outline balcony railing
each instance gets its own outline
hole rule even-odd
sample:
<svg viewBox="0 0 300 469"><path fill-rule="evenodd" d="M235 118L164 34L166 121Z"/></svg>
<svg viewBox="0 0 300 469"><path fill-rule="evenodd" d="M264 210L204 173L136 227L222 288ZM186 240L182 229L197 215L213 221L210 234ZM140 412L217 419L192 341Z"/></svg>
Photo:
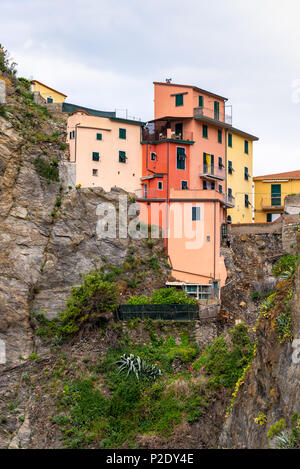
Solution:
<svg viewBox="0 0 300 469"><path fill-rule="evenodd" d="M147 188L147 190L143 189L139 189L135 191L135 196L136 194L137 199L165 199L165 195L163 190L161 190L153 188Z"/></svg>
<svg viewBox="0 0 300 469"><path fill-rule="evenodd" d="M150 142L164 140L168 139L186 141L193 141L193 133L183 130L180 132L174 130L176 129L168 128L167 129L166 125L154 125L154 123L150 123L145 126L142 130L142 141L146 142L148 141Z"/></svg>
<svg viewBox="0 0 300 469"><path fill-rule="evenodd" d="M225 167L220 168L219 166L215 166L204 164L204 165L200 167L200 172L199 176L203 178L217 180L224 180L225 178Z"/></svg>
<svg viewBox="0 0 300 469"><path fill-rule="evenodd" d="M287 194L281 194L283 195L273 196L263 197L260 202L261 208L264 210L275 210L282 209L284 204L284 199Z"/></svg>
<svg viewBox="0 0 300 469"><path fill-rule="evenodd" d="M234 208L235 206L235 197L234 197L231 195L229 195L223 194L223 200L225 204L226 204L228 208Z"/></svg>
<svg viewBox="0 0 300 469"><path fill-rule="evenodd" d="M217 112L213 109L204 107L196 107L198 108L194 108L194 117L197 118L206 117L215 121L232 125L232 122L231 107L225 108L225 111L219 110L221 111Z"/></svg>

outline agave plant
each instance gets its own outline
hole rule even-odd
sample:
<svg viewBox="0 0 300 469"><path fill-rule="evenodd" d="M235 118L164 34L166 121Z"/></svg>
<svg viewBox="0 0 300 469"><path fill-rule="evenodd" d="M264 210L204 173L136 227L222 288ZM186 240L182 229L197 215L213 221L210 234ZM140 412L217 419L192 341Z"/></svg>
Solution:
<svg viewBox="0 0 300 469"><path fill-rule="evenodd" d="M295 444L295 439L287 430L283 430L285 431L280 432L280 434L275 437L275 440L276 448L280 449L284 449L293 448Z"/></svg>
<svg viewBox="0 0 300 469"><path fill-rule="evenodd" d="M122 372L127 370L127 376L134 375L136 379L145 378L149 380L154 380L163 375L161 371L156 365L149 365L142 359L138 356L134 356L133 354L128 355L124 354L116 363L118 366L118 373L122 373Z"/></svg>

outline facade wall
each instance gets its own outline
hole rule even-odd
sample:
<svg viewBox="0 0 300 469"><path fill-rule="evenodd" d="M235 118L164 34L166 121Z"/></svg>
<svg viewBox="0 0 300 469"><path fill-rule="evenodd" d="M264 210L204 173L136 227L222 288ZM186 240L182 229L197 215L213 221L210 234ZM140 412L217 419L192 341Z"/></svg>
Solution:
<svg viewBox="0 0 300 469"><path fill-rule="evenodd" d="M265 181L259 180L254 180L255 190L255 222L267 222L267 214L269 213L275 215L282 214L284 210L283 211L284 200L286 196L293 194L300 194L300 179L295 179L293 180L272 180L274 181L269 180ZM271 192L271 188L272 184L281 184L281 206L275 207L277 206L272 207ZM271 206L273 209L264 208Z"/></svg>
<svg viewBox="0 0 300 469"><path fill-rule="evenodd" d="M66 97L58 92L49 88L46 86L36 82L34 82L33 85L33 91L35 92L39 92L44 99L47 100L48 96L52 98L54 103L62 103L65 101Z"/></svg>
<svg viewBox="0 0 300 469"><path fill-rule="evenodd" d="M82 187L102 187L105 191L109 191L113 187L119 187L129 192L133 192L137 190L141 187L142 165L142 157L141 132L140 125L131 124L127 122L114 120L104 117L97 117L88 115L82 112L78 112L68 118L67 133L67 138L70 145L70 162L76 162L76 184L81 184ZM126 151L126 163L119 162L119 151ZM119 128L126 129L126 139L119 138ZM93 152L99 153L100 161L93 161ZM70 138L70 132L75 131L75 138ZM97 133L102 134L102 140L97 140ZM93 175L93 170L97 170L97 175Z"/></svg>
<svg viewBox="0 0 300 469"><path fill-rule="evenodd" d="M235 207L228 210L227 214L231 217L232 223L251 223L253 216L253 204L254 206L252 183L253 185L253 142L245 137L233 132L227 131L232 134L232 147L227 146L227 191L230 187L235 198ZM251 176L247 181L244 177L244 168L247 167ZM234 170L232 174L228 174L228 161L232 161L232 166ZM247 155L244 150L244 143L247 139L249 143L249 152ZM245 194L247 194L251 203L248 209L245 205Z"/></svg>
<svg viewBox="0 0 300 469"><path fill-rule="evenodd" d="M216 100L219 104L220 110L220 120L224 120L225 104L223 99L213 96L206 92L198 90L190 86L160 83L154 82L154 118L157 119L168 116L169 117L188 117L192 118L194 115L194 109L199 107L199 96L203 96L203 107L206 113L206 116L212 119L214 118L214 103ZM175 95L183 93L183 105L179 106L176 106L176 100Z"/></svg>

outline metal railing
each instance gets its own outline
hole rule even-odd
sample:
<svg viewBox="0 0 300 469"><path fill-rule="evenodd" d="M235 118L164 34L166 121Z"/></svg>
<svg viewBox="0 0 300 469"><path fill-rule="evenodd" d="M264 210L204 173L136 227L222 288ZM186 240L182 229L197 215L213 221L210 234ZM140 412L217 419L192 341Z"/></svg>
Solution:
<svg viewBox="0 0 300 469"><path fill-rule="evenodd" d="M213 120L231 125L232 125L232 116L226 107L225 110L219 110L219 112L216 112L213 108L201 107L198 107L194 108L194 117L197 118L206 117Z"/></svg>
<svg viewBox="0 0 300 469"><path fill-rule="evenodd" d="M170 304L146 304L142 305L120 305L115 313L117 320L131 320L137 318L145 319L150 318L154 320L164 320L187 321L197 319L199 318L199 309L198 305Z"/></svg>
<svg viewBox="0 0 300 469"><path fill-rule="evenodd" d="M204 165L200 167L200 177L214 178L215 179L224 180L225 178L225 167L220 168L219 166L210 165L204 164Z"/></svg>
<svg viewBox="0 0 300 469"><path fill-rule="evenodd" d="M265 209L274 209L279 208L283 206L284 202L285 195L275 196L270 195L270 196L262 198L260 202L261 207Z"/></svg>
<svg viewBox="0 0 300 469"><path fill-rule="evenodd" d="M147 190L146 190L143 188L135 191L135 196L136 194L137 199L163 199L165 198L165 194L163 190L161 190L154 188L147 188Z"/></svg>

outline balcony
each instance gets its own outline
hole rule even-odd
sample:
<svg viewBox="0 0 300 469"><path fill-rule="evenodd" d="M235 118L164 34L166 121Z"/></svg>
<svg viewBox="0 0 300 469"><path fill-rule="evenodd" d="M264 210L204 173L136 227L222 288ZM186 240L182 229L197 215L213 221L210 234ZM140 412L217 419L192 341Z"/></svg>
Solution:
<svg viewBox="0 0 300 469"><path fill-rule="evenodd" d="M135 193L137 200L152 200L165 201L165 192L162 190L151 188L147 188L147 190L143 188L144 189L139 189L135 191Z"/></svg>
<svg viewBox="0 0 300 469"><path fill-rule="evenodd" d="M234 197L231 195L229 195L223 194L223 198L224 204L225 204L227 208L234 208L235 206L235 197Z"/></svg>
<svg viewBox="0 0 300 469"><path fill-rule="evenodd" d="M158 123L148 123L142 130L142 142L157 142L165 140L171 140L186 141L193 142L193 133L182 130L181 132L177 132L173 129L167 126L169 124L165 122L164 124L160 122Z"/></svg>
<svg viewBox="0 0 300 469"><path fill-rule="evenodd" d="M207 165L205 164L201 167L199 176L206 179L215 181L216 180L222 181L225 180L225 167L220 168L219 166L215 167L211 165Z"/></svg>
<svg viewBox="0 0 300 469"><path fill-rule="evenodd" d="M279 211L283 211L284 207L284 199L287 194L281 194L283 195L273 196L263 197L260 201L260 206L262 210L265 210L270 212L274 211L278 212Z"/></svg>
<svg viewBox="0 0 300 469"><path fill-rule="evenodd" d="M225 107L225 111L220 110L219 112L215 112L214 109L212 109L204 107L198 107L194 108L194 118L206 118L210 120L216 121L218 123L225 124L229 126L233 125L232 124L232 109L230 105L229 107Z"/></svg>

